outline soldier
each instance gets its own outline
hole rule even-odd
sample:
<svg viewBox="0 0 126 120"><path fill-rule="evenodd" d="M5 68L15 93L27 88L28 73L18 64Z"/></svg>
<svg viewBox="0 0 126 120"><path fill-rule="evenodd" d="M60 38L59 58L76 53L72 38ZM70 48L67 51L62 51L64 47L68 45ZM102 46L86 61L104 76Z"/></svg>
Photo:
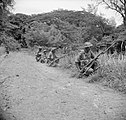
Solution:
<svg viewBox="0 0 126 120"><path fill-rule="evenodd" d="M81 71L84 66L86 65L95 57L93 52L91 51L90 47L93 46L90 42L85 42L84 46L84 50L83 48L77 56L75 60L75 64L79 72L80 71ZM88 71L88 73L90 73L94 71L96 67L96 63L94 61L94 63Z"/></svg>
<svg viewBox="0 0 126 120"><path fill-rule="evenodd" d="M75 64L78 71L80 71L82 66L81 65L83 59L84 61L84 50L82 48L75 59Z"/></svg>
<svg viewBox="0 0 126 120"><path fill-rule="evenodd" d="M42 55L41 53L41 58L40 62L42 63L46 63L47 62L47 58L46 54L47 50L43 50Z"/></svg>
<svg viewBox="0 0 126 120"><path fill-rule="evenodd" d="M48 55L47 60L48 58L47 63L48 63L55 60L57 57L55 53L56 52L56 48L52 48ZM55 62L58 63L60 61L58 60Z"/></svg>
<svg viewBox="0 0 126 120"><path fill-rule="evenodd" d="M7 46L5 46L6 51L5 49L5 51L8 56L9 53L9 47Z"/></svg>
<svg viewBox="0 0 126 120"><path fill-rule="evenodd" d="M36 61L38 62L41 58L42 52L42 48L40 47L36 55Z"/></svg>

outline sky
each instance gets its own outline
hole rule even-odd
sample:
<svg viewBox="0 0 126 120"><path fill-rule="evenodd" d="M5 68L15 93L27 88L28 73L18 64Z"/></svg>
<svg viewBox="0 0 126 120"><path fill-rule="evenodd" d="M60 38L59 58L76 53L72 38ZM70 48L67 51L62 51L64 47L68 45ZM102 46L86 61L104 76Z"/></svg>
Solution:
<svg viewBox="0 0 126 120"><path fill-rule="evenodd" d="M30 15L32 14L36 14L50 12L54 10L62 9L73 10L77 10L75 11L82 10L82 8L87 8L87 4L91 3L91 0L15 0L15 3L13 13L21 13ZM115 18L117 25L120 25L122 22L121 16L118 15L120 14L117 14L111 10L104 9L104 7L103 6L99 6L98 13L98 14L101 13L105 15L103 16L109 19L113 17Z"/></svg>

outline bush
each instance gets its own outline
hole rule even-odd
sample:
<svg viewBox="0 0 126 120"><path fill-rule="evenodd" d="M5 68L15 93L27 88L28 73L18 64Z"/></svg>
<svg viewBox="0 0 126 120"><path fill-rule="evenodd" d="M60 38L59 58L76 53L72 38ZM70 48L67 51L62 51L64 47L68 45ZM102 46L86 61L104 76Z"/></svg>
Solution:
<svg viewBox="0 0 126 120"><path fill-rule="evenodd" d="M30 47L34 47L35 44L42 45L42 46L46 45L46 44L48 41L48 34L43 31L33 30L30 31L25 34L26 41L28 46Z"/></svg>
<svg viewBox="0 0 126 120"><path fill-rule="evenodd" d="M112 57L107 57L107 55L103 55L99 60L100 64L100 69L98 71L95 75L91 77L90 81L93 82L97 82L95 81L102 83L102 84L111 88L113 88L119 91L126 93L126 60L125 58L120 60L118 56L118 58Z"/></svg>
<svg viewBox="0 0 126 120"><path fill-rule="evenodd" d="M8 47L10 51L14 51L20 49L21 47L19 43L12 37L5 35L3 37L4 44Z"/></svg>
<svg viewBox="0 0 126 120"><path fill-rule="evenodd" d="M96 73L89 77L88 82L97 82L116 90L119 91L126 93L126 58L120 60L120 57L114 56L109 56L105 54L106 55L102 55L99 59L100 67ZM74 76L75 77L77 72L74 62L75 61L75 57L77 54L77 52L73 51L75 52L70 52L70 55L65 57L60 60L60 66L64 68L71 69L72 71L72 76ZM59 56L61 56L60 54Z"/></svg>
<svg viewBox="0 0 126 120"><path fill-rule="evenodd" d="M72 51L74 52L70 52L69 55L66 56L60 60L60 66L62 66L64 68L74 68L75 67L74 64L76 53L77 52Z"/></svg>

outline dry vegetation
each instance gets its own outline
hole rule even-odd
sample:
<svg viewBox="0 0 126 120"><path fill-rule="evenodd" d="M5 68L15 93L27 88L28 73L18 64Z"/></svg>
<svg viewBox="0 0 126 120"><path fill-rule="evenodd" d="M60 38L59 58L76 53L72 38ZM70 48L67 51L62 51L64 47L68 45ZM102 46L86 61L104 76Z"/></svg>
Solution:
<svg viewBox="0 0 126 120"><path fill-rule="evenodd" d="M100 64L100 67L98 71L94 74L89 77L89 81L87 82L96 82L101 83L101 84L109 87L121 92L126 93L126 57L122 58L124 59L120 59L121 57L116 55L114 56L108 56L105 54L103 55L98 59ZM64 58L60 60L60 66L64 68L71 69L73 73L74 74L76 70L76 68L74 62L75 57L77 53L78 52L74 52L72 53L68 56L67 56Z"/></svg>
<svg viewBox="0 0 126 120"><path fill-rule="evenodd" d="M100 56L98 60L100 64L100 67L97 72L89 77L88 82L92 83L95 82L99 83L105 86L107 86L111 88L121 92L126 93L126 56L122 57L120 54L119 56L115 55L117 54L108 56L109 55L103 54L105 55ZM71 76L74 77L77 75L77 70L74 63L75 62L75 58L78 52L79 51L74 51L70 52L69 57L68 55L61 59L60 58L59 67L65 69L69 69L71 72ZM26 52L30 54L31 55L35 56L35 54L37 51L38 50L36 46L33 50L33 48L29 50L27 48ZM58 57L63 56L62 51L60 50L56 53ZM26 50L22 50L24 51ZM83 79L85 79L84 77Z"/></svg>
<svg viewBox="0 0 126 120"><path fill-rule="evenodd" d="M120 59L120 56L116 57L118 56L112 56L108 57L107 55L102 55L104 56L101 56L99 60L100 64L100 68L97 73L97 74L94 75L91 79L94 81L98 81L104 85L109 86L107 87L113 88L119 91L126 93L126 60L125 56L124 59Z"/></svg>

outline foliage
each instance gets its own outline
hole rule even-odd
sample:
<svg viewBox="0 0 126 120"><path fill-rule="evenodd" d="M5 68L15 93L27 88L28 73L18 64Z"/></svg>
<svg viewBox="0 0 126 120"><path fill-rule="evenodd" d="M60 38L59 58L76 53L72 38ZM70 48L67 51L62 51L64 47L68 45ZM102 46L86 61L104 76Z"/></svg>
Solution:
<svg viewBox="0 0 126 120"><path fill-rule="evenodd" d="M50 27L45 25L45 24L37 22L38 21L35 21L29 24L30 28L27 28L26 30L26 34L25 32L24 37L28 46L32 47L36 44L37 45L42 45L43 46L47 44L45 43L47 43L49 39L48 34L48 29L50 29Z"/></svg>
<svg viewBox="0 0 126 120"><path fill-rule="evenodd" d="M60 10L56 10L54 11L53 11L49 13L35 15L32 17L32 21L33 19L36 20L40 20L42 22L46 22L48 25L55 24L55 25L60 27L60 30L66 26L67 26L69 29L70 25L83 30L82 33L82 38L85 39L84 36L87 36L85 41L90 39L93 36L99 39L100 40L104 32L108 32L112 33L113 27L106 22L109 21L104 18L100 16L95 15L91 13L84 11L76 11ZM68 37L71 35L66 36ZM84 34L83 32L84 30ZM57 21L59 22L56 22Z"/></svg>
<svg viewBox="0 0 126 120"><path fill-rule="evenodd" d="M121 92L126 93L126 78L125 80L126 76L126 58L122 59L119 58L122 56L118 56L116 55L112 57L113 56L107 56L109 55L105 54L98 59L98 60L100 64L100 67L97 72L89 77L87 82L98 82L105 86L107 86L111 88ZM69 56L64 57L66 58L61 59L59 63L60 67L65 68L72 70L72 71L71 75L75 77L77 73L77 72L74 61L75 61L75 58L77 54L77 51L76 51L69 53ZM59 56L61 56L60 54Z"/></svg>
<svg viewBox="0 0 126 120"><path fill-rule="evenodd" d="M79 27L74 26L76 25L72 25L68 22L63 21L57 18L55 19L53 20L55 21L53 21L56 26L56 29L58 29L62 35L66 38L68 44L78 43L82 43L82 29Z"/></svg>
<svg viewBox="0 0 126 120"><path fill-rule="evenodd" d="M4 34L1 36L1 38L5 46L9 48L9 50L14 51L20 49L21 47L17 41L12 37L8 36Z"/></svg>
<svg viewBox="0 0 126 120"><path fill-rule="evenodd" d="M64 57L65 58L60 59L59 66L60 64L60 67L73 70L75 71L76 70L75 63L75 56L77 55L77 51L68 51L67 54L69 53L70 54ZM61 50L58 54L58 56L61 56Z"/></svg>
<svg viewBox="0 0 126 120"><path fill-rule="evenodd" d="M8 9L13 7L13 5L14 1L12 0L4 0L0 1L0 26L1 28L5 26L4 25L7 21L7 16L10 12L8 11L11 9Z"/></svg>
<svg viewBox="0 0 126 120"><path fill-rule="evenodd" d="M114 33L120 33L124 31L125 31L125 29L124 25L121 25L117 27L114 31Z"/></svg>
<svg viewBox="0 0 126 120"><path fill-rule="evenodd" d="M4 39L7 35L4 33L8 33L6 32L10 30L10 25L8 21L8 16L10 13L10 9L13 8L14 1L12 0L1 0L0 3L0 34L1 42L5 43ZM12 39L11 37L10 40Z"/></svg>
<svg viewBox="0 0 126 120"><path fill-rule="evenodd" d="M13 25L17 26L17 28L13 29L11 29L7 32L10 33L13 38L14 36L14 40L15 39L19 42L20 42L22 38L22 34L26 31L24 31L24 27L26 23L24 22L28 21L26 20L30 18L30 16L23 14L19 13L17 14L13 14L8 17L8 22Z"/></svg>
<svg viewBox="0 0 126 120"><path fill-rule="evenodd" d="M102 4L106 5L106 8L110 9L115 11L121 15L123 19L124 26L126 26L126 8L125 10L126 6L126 1L124 0L97 0L97 1L98 4L104 3ZM95 1L96 1L96 0L93 0Z"/></svg>
<svg viewBox="0 0 126 120"><path fill-rule="evenodd" d="M99 41L100 41L103 35L103 33L108 31L112 34L114 27L108 24L107 20L104 18L85 11L78 11L60 10L56 10L51 12L47 13L32 15L31 16L23 14L13 14L8 17L8 21L11 25L16 26L18 27L10 28L8 29L6 33L9 36L14 37L14 38L22 47L29 46L39 45L54 46L52 45L61 46L71 46L72 48L76 46L81 45L86 41L88 41L93 37Z"/></svg>
<svg viewBox="0 0 126 120"><path fill-rule="evenodd" d="M25 25L25 21L26 21L31 17L29 15L21 14L22 13L19 13L15 14L11 14L8 18L9 22L13 24L18 26L19 27L23 27L21 26Z"/></svg>
<svg viewBox="0 0 126 120"><path fill-rule="evenodd" d="M105 55L101 57L99 61L100 61L100 70L99 68L98 73L93 76L92 77L90 81L99 82L103 83L102 84L114 89L119 90L117 91L125 92L126 94L126 78L125 80L126 74L126 61L125 59L121 59L121 61L119 56L117 57L109 57Z"/></svg>

